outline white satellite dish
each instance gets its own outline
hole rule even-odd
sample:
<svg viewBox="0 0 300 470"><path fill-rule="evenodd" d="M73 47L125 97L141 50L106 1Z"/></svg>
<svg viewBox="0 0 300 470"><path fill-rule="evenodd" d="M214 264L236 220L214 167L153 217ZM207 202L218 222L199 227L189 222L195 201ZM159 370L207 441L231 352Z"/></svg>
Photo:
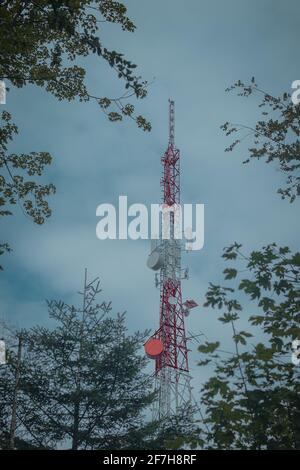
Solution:
<svg viewBox="0 0 300 470"><path fill-rule="evenodd" d="M151 269L155 271L160 269L163 265L163 258L159 250L155 249L157 250L153 250L149 255L147 261L147 266Z"/></svg>

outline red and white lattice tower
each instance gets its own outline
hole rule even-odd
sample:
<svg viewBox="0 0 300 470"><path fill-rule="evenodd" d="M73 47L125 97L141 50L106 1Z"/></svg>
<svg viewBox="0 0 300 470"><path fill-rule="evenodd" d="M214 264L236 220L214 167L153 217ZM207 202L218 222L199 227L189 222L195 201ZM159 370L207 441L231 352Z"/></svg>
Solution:
<svg viewBox="0 0 300 470"><path fill-rule="evenodd" d="M160 311L159 328L145 344L145 350L148 356L155 359L155 386L158 398L155 403L153 417L155 419L160 419L177 413L179 408L188 406L191 402L191 378L189 372L187 340L185 326L185 318L188 314L190 309L196 306L196 302L189 300L183 304L182 297L181 280L187 277L187 270L181 270L181 258L182 242L175 234L178 227L178 212L170 211L168 215L169 219L169 238L163 236L164 227L160 228L160 233L157 240L152 243L152 249L147 262L148 267L159 272L156 276L156 285L160 287ZM169 101L169 142L168 147L161 159L163 167L163 174L161 181L163 196L162 207L169 208L180 207L180 152L175 146L175 126L174 101Z"/></svg>

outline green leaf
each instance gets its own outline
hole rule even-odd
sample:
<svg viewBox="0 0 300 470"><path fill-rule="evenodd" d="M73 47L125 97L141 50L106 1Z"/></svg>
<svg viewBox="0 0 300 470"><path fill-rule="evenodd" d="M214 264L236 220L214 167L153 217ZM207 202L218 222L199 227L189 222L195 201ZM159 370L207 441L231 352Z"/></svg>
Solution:
<svg viewBox="0 0 300 470"><path fill-rule="evenodd" d="M237 274L237 270L232 268L226 268L223 272L224 275L225 273L225 279L228 280L235 278Z"/></svg>
<svg viewBox="0 0 300 470"><path fill-rule="evenodd" d="M251 299L253 300L260 297L260 289L256 284L256 283L247 279L243 279L239 285L239 289L244 291L246 294L250 295Z"/></svg>
<svg viewBox="0 0 300 470"><path fill-rule="evenodd" d="M224 315L223 316L218 318L218 320L225 324L234 321L238 320L239 318L237 314L238 313L224 313Z"/></svg>
<svg viewBox="0 0 300 470"><path fill-rule="evenodd" d="M217 341L218 342L211 342L213 343L205 342L205 344L199 346L198 349L199 352L207 354L209 353L213 353L220 345L221 344Z"/></svg>
<svg viewBox="0 0 300 470"><path fill-rule="evenodd" d="M257 359L267 361L271 360L273 356L274 352L274 350L270 348L265 347L264 344L260 343L258 343L255 348Z"/></svg>

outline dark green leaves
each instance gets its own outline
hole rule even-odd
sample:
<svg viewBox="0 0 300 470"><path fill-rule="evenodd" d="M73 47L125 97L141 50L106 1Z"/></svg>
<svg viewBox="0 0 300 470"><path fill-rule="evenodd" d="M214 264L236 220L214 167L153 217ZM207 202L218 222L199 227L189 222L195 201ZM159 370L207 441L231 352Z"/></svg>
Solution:
<svg viewBox="0 0 300 470"><path fill-rule="evenodd" d="M254 336L250 333L243 331L241 331L232 336L234 340L237 344L240 343L243 345L246 345L247 343L246 338L248 338Z"/></svg>
<svg viewBox="0 0 300 470"><path fill-rule="evenodd" d="M124 55L115 50L109 50L103 45L99 35L99 25L104 22L119 24L123 30L131 32L135 31L135 26L126 14L127 9L124 4L120 2L99 0L92 2L88 0L81 1L73 0L66 2L40 2L28 1L20 6L17 0L10 1L4 0L0 6L1 27L0 32L1 54L0 75L17 87L22 87L29 83L42 87L55 96L59 100L72 100L77 99L81 101L96 100L104 111L108 106L112 106L111 113L106 113L109 120L115 122L122 119L116 118L118 111L125 109L124 116L130 116L144 131L149 131L151 127L147 121L142 121L141 117L127 112L127 100L132 96L140 100L147 95L147 82L142 80L135 72L137 65L124 57ZM85 82L86 68L78 63L83 63L82 59L90 55L96 55L98 59L106 62L111 68L113 73L122 81L125 88L125 93L120 93L119 97L110 99L89 91ZM105 91L105 82L101 81L97 88Z"/></svg>
<svg viewBox="0 0 300 470"><path fill-rule="evenodd" d="M41 176L46 166L51 164L52 158L48 152L32 152L29 154L6 154L7 143L17 131L16 127L10 122L10 114L3 112L1 117L5 124L0 129L0 168L4 174L0 176L0 206L6 208L5 210L1 209L1 215L7 215L11 214L11 206L15 205L19 202L27 216L31 217L35 223L41 224L52 214L46 199L55 193L55 186L52 184L40 184L36 181L28 178L34 176Z"/></svg>
<svg viewBox="0 0 300 470"><path fill-rule="evenodd" d="M218 320L225 324L230 322L235 321L239 319L239 315L238 317L237 313L224 313L223 316L219 317Z"/></svg>
<svg viewBox="0 0 300 470"><path fill-rule="evenodd" d="M243 246L242 245L235 242L235 243L230 246L226 248L224 248L222 257L226 259L226 260L235 259L236 259L239 253L239 249Z"/></svg>
<svg viewBox="0 0 300 470"><path fill-rule="evenodd" d="M225 275L225 279L228 280L235 278L237 274L237 270L232 268L226 268L223 272Z"/></svg>
<svg viewBox="0 0 300 470"><path fill-rule="evenodd" d="M53 328L36 327L22 332L23 342L21 379L19 384L17 420L18 424L17 437L19 433L27 442L40 448L60 448L66 438L73 449L125 448L132 436L130 433L133 428L137 434L136 440L131 442L134 447L153 438L146 430L144 435L143 411L153 402L152 379L143 371L147 360L140 352L146 333L135 332L131 336L127 334L124 315L109 316L110 304L99 299L101 288L97 278L93 283L86 282L79 307L53 300L47 303L52 320ZM7 400L7 406L11 405L15 380L16 355L13 350L7 366L0 369L0 404ZM12 389L5 394L1 385L4 381L3 373L8 371L7 383ZM0 427L0 442L2 448L2 431ZM158 422L156 433L160 432ZM23 426L26 432L22 432Z"/></svg>
<svg viewBox="0 0 300 470"><path fill-rule="evenodd" d="M248 280L249 279L243 279L239 285L239 289L242 290L244 290L246 294L250 295L250 296L252 300L260 297L260 288L258 287L256 282Z"/></svg>
<svg viewBox="0 0 300 470"><path fill-rule="evenodd" d="M223 270L225 279L230 287L225 287L211 283L207 291L205 306L223 313L218 319L222 324L222 343L226 343L226 347L218 341L205 343L199 347L199 352L206 355L198 364L213 370L201 390L202 403L205 407L205 428L201 431L207 434L207 443L203 448L232 449L300 449L299 416L299 395L300 391L297 370L291 361L291 341L299 337L300 327L300 279L299 252L293 254L288 247L279 247L273 243L248 254L243 251L240 244L235 243L224 250L223 258L236 266ZM251 327L251 332L246 331L244 326L240 326L241 322L246 323ZM232 337L231 347L227 344Z"/></svg>
<svg viewBox="0 0 300 470"><path fill-rule="evenodd" d="M261 360L268 361L272 359L274 354L274 350L272 348L268 348L263 345L265 344L259 343L255 346L255 350L257 359Z"/></svg>
<svg viewBox="0 0 300 470"><path fill-rule="evenodd" d="M216 349L218 349L220 345L221 344L217 341L218 342L211 342L213 343L206 342L198 347L198 351L202 353L209 354L207 353L212 353L216 351Z"/></svg>
<svg viewBox="0 0 300 470"><path fill-rule="evenodd" d="M287 176L285 186L277 189L282 198L288 198L292 203L300 194L300 178L299 174L300 166L300 143L299 139L300 133L300 105L294 105L289 94L285 92L281 96L277 97L271 95L258 87L253 76L248 86L239 80L225 91L237 91L238 96L247 97L254 95L262 97L258 106L262 111L262 119L258 119L254 126L244 123L232 124L227 121L221 127L227 136L234 134L240 135L224 150L227 152L233 151L234 148L246 139L252 139L254 144L252 147L248 145L245 149L249 156L243 163L247 163L256 159L263 159L267 163L276 162L281 172Z"/></svg>

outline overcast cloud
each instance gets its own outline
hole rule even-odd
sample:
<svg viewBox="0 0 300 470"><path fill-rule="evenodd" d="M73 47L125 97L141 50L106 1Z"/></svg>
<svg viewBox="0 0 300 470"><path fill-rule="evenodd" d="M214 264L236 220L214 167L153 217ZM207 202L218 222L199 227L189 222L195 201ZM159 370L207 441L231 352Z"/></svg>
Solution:
<svg viewBox="0 0 300 470"><path fill-rule="evenodd" d="M35 226L16 208L16 216L1 221L1 237L12 245L14 251L4 259L5 271L0 275L1 305L0 315L20 327L49 322L44 299L59 298L73 302L83 280L83 271L86 266L92 278L98 275L102 280L105 298L113 301L114 311L126 311L129 330L157 327L159 314L159 293L154 286L154 276L145 265L150 243L143 241L101 241L96 238L96 206L102 202L117 203L118 195L127 195L129 204L136 202L147 204L160 202L160 157L166 148L168 136L168 97L176 101L176 143L182 155L182 202L205 204L205 242L203 250L184 256L183 264L189 264L191 280L183 282L184 298L193 298L202 306L209 281L218 282L224 265L220 257L223 247L235 241L243 243L249 251L274 241L297 249L299 226L299 203L290 204L275 194L284 177L275 168L261 162L241 165L247 154L246 147L237 149L232 155L223 152L229 141L219 128L224 121L253 123L258 114L257 100L239 98L223 91L237 79L248 81L254 75L262 88L276 94L289 91L292 81L300 78L298 51L300 3L295 0L284 2L276 0L231 0L224 2L217 0L131 0L127 2L129 14L138 27L134 34L124 33L115 25L103 25L103 36L108 46L124 53L139 66L138 70L146 80L153 81L146 99L137 104L138 110L152 122L152 132L146 135L129 120L116 124L108 122L96 103L61 103L39 88L10 89L6 109L11 112L20 132L11 147L11 151L22 152L46 150L54 156L54 162L46 177L57 185L57 194L49 200L54 212L52 218L42 227ZM108 67L93 58L86 62L89 87L94 94L117 97L123 89ZM187 321L187 329L195 333L201 330L213 341L224 334L217 322L215 313L200 307L193 311ZM195 367L197 356L194 345L191 363L196 382L203 380L203 371Z"/></svg>

